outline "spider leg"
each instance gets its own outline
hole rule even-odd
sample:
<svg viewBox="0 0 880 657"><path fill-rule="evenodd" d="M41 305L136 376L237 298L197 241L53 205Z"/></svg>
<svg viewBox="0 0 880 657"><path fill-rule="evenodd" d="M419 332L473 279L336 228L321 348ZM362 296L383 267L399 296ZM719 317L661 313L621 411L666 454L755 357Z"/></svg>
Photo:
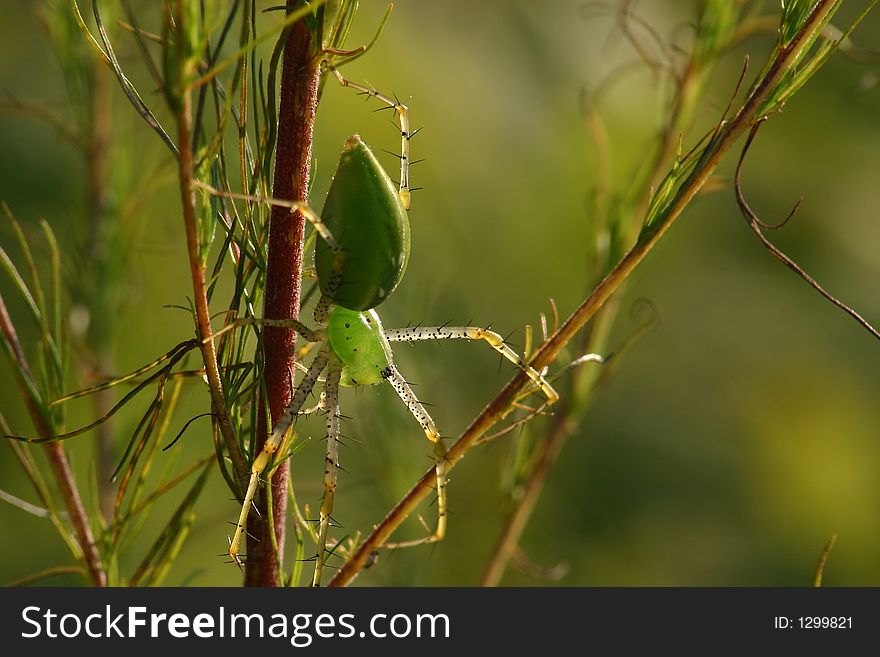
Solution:
<svg viewBox="0 0 880 657"><path fill-rule="evenodd" d="M335 360L330 364L324 390L323 403L327 417L326 425L327 435L327 441L323 482L323 493L319 516L319 528L317 544L317 552L314 575L312 585L316 587L320 586L325 556L328 531L330 524L337 482L337 472L339 460L340 413L339 406L339 384L341 373L341 364Z"/></svg>
<svg viewBox="0 0 880 657"><path fill-rule="evenodd" d="M392 386L412 414L420 424L425 432L426 436L434 445L434 459L437 485L437 501L438 513L437 524L434 532L420 539L390 543L386 543L382 547L388 549L396 549L416 546L439 541L443 539L445 535L447 522L447 508L446 489L448 465L445 445L433 420L401 374L392 363L382 373Z"/></svg>
<svg viewBox="0 0 880 657"><path fill-rule="evenodd" d="M416 327L393 329L385 329L385 336L390 342L451 339L484 340L494 349L524 372L541 390L550 404L554 403L559 400L559 395L540 373L535 370L520 356L506 344L504 340L499 334L484 328L468 326L459 327L447 326L436 326L434 327Z"/></svg>
<svg viewBox="0 0 880 657"><path fill-rule="evenodd" d="M330 66L329 68L341 86L351 88L367 96L376 98L397 112L400 124L401 144L401 152L400 156L401 168L399 186L399 196L405 209L409 211L411 203L411 190L409 179L410 158L409 151L409 141L415 133L410 131L409 122L408 107L396 99L386 96L374 88L353 82L343 77L335 67Z"/></svg>
<svg viewBox="0 0 880 657"><path fill-rule="evenodd" d="M257 325L292 329L306 340L313 343L317 343L323 341L323 335L321 331L312 329L297 320L291 319L272 319L247 317L234 320L225 325L222 329L211 335L205 340L215 339L222 334L227 332L237 327L249 325Z"/></svg>
<svg viewBox="0 0 880 657"><path fill-rule="evenodd" d="M325 324L341 281L342 275L342 269L345 263L345 252L318 215L308 205L303 203L297 208L314 227L316 231L332 251L334 259L333 266L329 279L322 287L322 292L313 314L315 321L321 324Z"/></svg>
<svg viewBox="0 0 880 657"><path fill-rule="evenodd" d="M314 359L308 371L296 389L289 404L278 420L272 433L265 442L259 455L255 458L251 467L250 479L236 527L235 533L230 543L228 552L233 561L242 569L244 564L239 557L240 542L245 529L248 515L254 499L261 474L273 460L275 454L282 445L284 439L321 373L327 365L329 356L326 350L322 350Z"/></svg>
<svg viewBox="0 0 880 657"><path fill-rule="evenodd" d="M302 201L265 198L251 195L220 192L209 185L199 184L198 186L216 195L231 198L236 198L289 208L291 212L299 211L304 218L310 223L334 254L334 260L332 273L320 300L315 310L315 320L321 323L325 321L340 281L342 268L345 261L345 253L317 212L306 202ZM207 339L211 339L230 329L229 325L221 331ZM295 320L272 320L293 322ZM279 326L288 326L287 323Z"/></svg>

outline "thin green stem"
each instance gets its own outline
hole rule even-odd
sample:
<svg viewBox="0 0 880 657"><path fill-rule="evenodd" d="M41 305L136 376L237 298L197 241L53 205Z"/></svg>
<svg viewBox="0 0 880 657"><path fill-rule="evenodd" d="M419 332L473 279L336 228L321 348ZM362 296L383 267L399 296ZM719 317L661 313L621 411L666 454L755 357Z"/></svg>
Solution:
<svg viewBox="0 0 880 657"><path fill-rule="evenodd" d="M813 584L813 586L817 588L822 586L825 568L832 549L838 537L838 533L832 533L822 551L819 558L816 569Z"/></svg>
<svg viewBox="0 0 880 657"><path fill-rule="evenodd" d="M531 455L525 483L521 487L515 506L507 518L480 581L480 586L487 587L498 585L511 559L517 554L520 540L543 490L544 485L568 438L576 427L592 396L593 391L598 383L598 376L588 376L588 370L580 366L572 373L569 388L570 396L563 397L563 406L554 415L551 425ZM595 317L583 337L580 353L604 351L610 329L618 310L618 304L612 299Z"/></svg>
<svg viewBox="0 0 880 657"><path fill-rule="evenodd" d="M64 574L74 574L83 575L82 569L77 566L57 566L44 569L34 574L13 581L6 584L7 587L23 587L47 578Z"/></svg>

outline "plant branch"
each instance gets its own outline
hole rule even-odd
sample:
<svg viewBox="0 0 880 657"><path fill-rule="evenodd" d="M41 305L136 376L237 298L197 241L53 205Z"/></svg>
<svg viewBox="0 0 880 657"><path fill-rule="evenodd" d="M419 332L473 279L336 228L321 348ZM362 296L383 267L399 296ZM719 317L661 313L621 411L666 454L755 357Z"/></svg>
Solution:
<svg viewBox="0 0 880 657"><path fill-rule="evenodd" d="M107 586L107 579L94 538L88 517L62 445L58 443L48 443L44 448L69 514L91 580L95 586ZM41 405L34 396L36 388L26 358L7 310L2 294L0 294L0 328L10 355L16 362L17 367L13 368L16 381L24 399L35 427L41 435L51 435L55 433L52 423L44 414Z"/></svg>
<svg viewBox="0 0 880 657"><path fill-rule="evenodd" d="M311 34L302 21L297 21L287 34L283 52L278 121L278 133L272 197L292 201L306 201L308 192L314 122L317 107L320 70L317 44L313 44ZM299 315L304 237L304 217L287 207L273 206L270 215L267 269L263 317L270 319L297 319ZM247 531L247 562L245 584L249 586L280 586L280 559L284 546L288 472L286 460L277 467L271 479L271 494L267 496L264 488L260 490L256 500L257 513L250 513ZM295 331L286 328L266 327L263 337L265 396L259 407L268 406L273 427L289 403L291 396L289 373L295 366ZM259 413L253 453L259 453L269 433L265 413ZM287 11L291 12L297 3L288 0ZM273 506L270 514L267 507L267 497L271 498ZM274 529L269 527L269 518L273 519Z"/></svg>
<svg viewBox="0 0 880 657"><path fill-rule="evenodd" d="M579 367L572 373L569 388L570 396L564 398L563 405L554 416L549 428L530 457L526 479L516 500L516 504L506 519L491 556L480 580L480 586L487 587L497 585L511 560L518 553L520 540L543 490L544 485L568 438L577 426L592 397L592 393L604 376L592 375L587 368ZM617 315L618 304L612 299L594 318L588 329L582 335L580 351L584 353L604 350L612 323ZM636 335L646 328L642 327Z"/></svg>
<svg viewBox="0 0 880 657"><path fill-rule="evenodd" d="M820 555L817 565L813 582L813 586L817 588L822 586L825 568L832 549L839 535L836 532L831 534Z"/></svg>
<svg viewBox="0 0 880 657"><path fill-rule="evenodd" d="M487 587L496 586L504 573L509 562L518 549L520 539L543 489L543 485L564 444L567 437L577 424L572 402L568 402L555 418L547 434L543 439L540 450L537 454L537 464L532 469L519 497L515 508L507 518L492 555L480 581L480 586Z"/></svg>
<svg viewBox="0 0 880 657"><path fill-rule="evenodd" d="M4 585L7 587L23 587L34 583L46 578L66 574L76 574L83 575L82 569L77 566L56 566L44 569L34 574L13 581Z"/></svg>
<svg viewBox="0 0 880 657"><path fill-rule="evenodd" d="M784 226L794 215L801 201L797 202L786 218L776 224L768 224L762 221L751 208L745 198L742 187L741 178L744 162L753 140L766 118L762 118L752 127L742 151L735 173L734 186L737 203L747 223L766 249L777 259L787 267L793 271L824 298L853 318L860 325L876 338L880 339L880 333L865 319L855 310L828 292L811 276L794 261L770 241L763 233L763 229L775 229Z"/></svg>
<svg viewBox="0 0 880 657"><path fill-rule="evenodd" d="M569 436L579 421L591 398L595 379L584 385L585 373L581 368L574 372L568 389L571 395L554 415L552 423L538 443L529 459L529 467L515 504L505 521L480 581L480 586L496 586L519 549L519 543L533 512L548 477ZM681 135L688 125L701 93L704 74L695 50L680 74L675 75L677 90L670 106L669 118L661 131L651 165L632 187L636 195L629 225L624 232L628 243L634 241L640 228L638 219L645 215L652 197L652 193L660 184L670 161L674 157ZM597 113L593 108L585 106L585 123L596 145L598 158L597 196L593 209L595 216L604 218L603 226L607 220L607 206L602 203L610 192L607 137ZM593 327L601 326L603 330L591 330L584 335L580 351L586 353L604 350L607 331L617 314L617 304L608 304L592 319ZM597 267L602 267L606 259L597 255Z"/></svg>
<svg viewBox="0 0 880 657"><path fill-rule="evenodd" d="M177 115L179 148L178 168L179 180L196 316L196 328L212 402L212 410L221 432L236 475L241 481L246 475L247 469L227 407L213 339L207 339L212 335L210 310L208 304L205 269L200 252L193 179L194 175L194 162L192 148L192 99L190 90L180 94L180 108ZM178 11L178 26L183 18ZM177 46L182 49L182 38Z"/></svg>

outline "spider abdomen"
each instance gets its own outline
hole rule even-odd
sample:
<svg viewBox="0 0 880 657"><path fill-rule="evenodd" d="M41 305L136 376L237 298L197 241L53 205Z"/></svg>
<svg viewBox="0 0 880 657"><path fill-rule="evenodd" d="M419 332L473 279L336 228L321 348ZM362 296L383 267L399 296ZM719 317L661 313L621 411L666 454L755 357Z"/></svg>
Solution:
<svg viewBox="0 0 880 657"><path fill-rule="evenodd" d="M343 365L340 386L374 385L384 381L383 371L390 366L392 362L390 346L385 336L381 321L375 311L358 312L337 306L329 313L327 328L327 336L331 350Z"/></svg>
<svg viewBox="0 0 880 657"><path fill-rule="evenodd" d="M341 247L345 262L337 269L336 256L324 241L317 240L315 262L322 294L335 304L354 310L368 310L380 304L395 290L405 270L410 248L409 223L406 210L394 185L371 151L357 134L346 142L321 214L322 219Z"/></svg>

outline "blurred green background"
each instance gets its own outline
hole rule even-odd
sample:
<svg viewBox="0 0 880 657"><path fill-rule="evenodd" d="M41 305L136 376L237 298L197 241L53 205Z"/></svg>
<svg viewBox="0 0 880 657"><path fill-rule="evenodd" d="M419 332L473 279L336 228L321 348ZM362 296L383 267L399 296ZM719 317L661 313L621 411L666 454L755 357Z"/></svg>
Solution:
<svg viewBox="0 0 880 657"><path fill-rule="evenodd" d="M662 322L621 359L614 377L602 387L558 463L521 543L526 555L543 566L568 565L562 585L807 585L828 535L840 534L824 576L826 585L880 585L880 393L880 344L769 256L746 227L728 186L695 202L637 272L625 294L611 344L618 345L636 328L628 309L643 296L658 306ZM412 256L405 281L380 311L386 327L417 323L490 323L521 348L523 324L536 325L552 297L564 318L588 292L589 199L595 180L595 155L578 105L581 91L616 76L600 107L609 129L616 184L624 187L661 123L661 95L655 75L645 67L620 69L637 58L609 17L584 11L584 2L419 2L399 1L378 46L344 73L404 98L421 133L412 141L414 186ZM861 84L880 68L837 56L758 136L744 179L752 205L768 221L777 221L802 194L806 198L795 220L773 238L831 291L879 323L880 90ZM190 290L179 201L169 154L115 89L113 119L121 154L112 174L122 190L152 180L152 188L128 207L130 251L124 254L124 302L112 322L118 372L140 366L192 335L191 318L162 304L185 304ZM343 392L344 433L356 438L342 454L343 473L334 516L349 529L369 530L430 464L430 447L389 388ZM376 585L474 585L487 561L502 523L500 477L506 440L472 452L451 475L449 538L439 545L385 554L356 583ZM30 117L2 112L0 119L0 196L36 237L39 218L49 220L65 248L82 242L85 180L82 158L51 127ZM446 435L455 437L513 373L484 345L447 343L398 348L395 357ZM43 101L65 110L62 74L27 3L6 3L0 29L0 96ZM398 148L388 115L329 81L315 128L314 198L319 206L344 138L357 131L377 150ZM199 502L197 523L166 584L205 585L237 584L241 575L221 557L237 506L216 472ZM0 506L0 583L70 560L49 523L4 504ZM727 58L713 79L686 145L717 119L730 97L746 51L756 72L773 42L770 34L750 40ZM641 2L636 9L663 39L687 43L692 2ZM291 462L301 501L318 507L323 446L317 423L312 442ZM17 432L32 431L5 359L0 362L0 409ZM67 443L90 508L95 506L93 444L84 436ZM200 421L160 463L184 464L209 450L210 430ZM0 488L33 502L32 491L8 448L0 446ZM135 566L168 515L160 506L127 550L122 569ZM187 385L172 427L207 409L207 388L195 381ZM350 45L369 41L386 4L365 1ZM36 336L5 278L0 286L26 345ZM857 44L880 49L880 17L875 10L856 35ZM146 395L119 417L119 450L148 402ZM511 568L503 584L549 585ZM71 405L70 427L89 421L89 404ZM137 63L133 42L117 34L127 62ZM842 27L862 3L846 2L838 23ZM161 98L147 80L146 103L161 109ZM18 254L5 224L0 230L3 248ZM262 30L278 18L260 17Z"/></svg>

